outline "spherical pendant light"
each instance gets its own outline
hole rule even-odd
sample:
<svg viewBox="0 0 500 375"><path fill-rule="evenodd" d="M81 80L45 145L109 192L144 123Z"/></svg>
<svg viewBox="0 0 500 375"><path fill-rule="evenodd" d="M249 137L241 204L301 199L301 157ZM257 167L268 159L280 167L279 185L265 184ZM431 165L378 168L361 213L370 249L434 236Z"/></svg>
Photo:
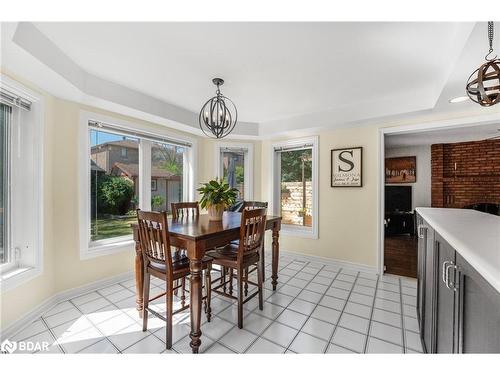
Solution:
<svg viewBox="0 0 500 375"><path fill-rule="evenodd" d="M216 95L207 101L202 107L199 114L199 125L204 134L212 138L224 138L233 131L237 121L237 109L233 102L228 98L221 94L220 87L224 82L224 80L220 78L214 78L213 83L217 86Z"/></svg>
<svg viewBox="0 0 500 375"><path fill-rule="evenodd" d="M485 57L486 63L483 64L470 75L466 87L467 94L471 100L483 106L488 107L496 104L500 102L500 60L497 56L493 56L493 22L488 22L489 53Z"/></svg>

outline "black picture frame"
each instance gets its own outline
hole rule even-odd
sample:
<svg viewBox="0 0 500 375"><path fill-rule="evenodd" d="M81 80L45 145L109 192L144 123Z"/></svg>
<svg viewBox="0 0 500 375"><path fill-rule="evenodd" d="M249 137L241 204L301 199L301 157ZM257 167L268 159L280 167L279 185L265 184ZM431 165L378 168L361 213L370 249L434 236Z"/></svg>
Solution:
<svg viewBox="0 0 500 375"><path fill-rule="evenodd" d="M331 164L330 168L331 176L330 180L331 184L331 187L343 187L350 188L357 187L355 188L363 187L363 147L359 146L354 147L345 147L341 148L331 149ZM359 184L353 184L349 185L345 184L334 184L334 156L336 152L343 151L348 151L351 150L359 150L360 155L359 156Z"/></svg>

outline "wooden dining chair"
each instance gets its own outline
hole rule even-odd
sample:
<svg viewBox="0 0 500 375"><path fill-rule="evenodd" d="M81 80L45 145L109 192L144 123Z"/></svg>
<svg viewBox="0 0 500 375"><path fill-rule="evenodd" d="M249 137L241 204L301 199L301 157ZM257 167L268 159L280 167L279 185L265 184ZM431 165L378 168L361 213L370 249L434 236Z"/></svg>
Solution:
<svg viewBox="0 0 500 375"><path fill-rule="evenodd" d="M183 311L190 306L185 304L185 299L181 299L181 308L173 312L173 300L174 290L182 286L174 286L174 282L180 279L184 279L190 274L189 259L183 254L172 253L168 231L167 212L150 212L137 210L137 214L139 230L139 239L144 262L143 331L147 331L148 313L150 313L166 322L166 346L169 350L172 346L172 322L173 314ZM211 299L211 258L205 257L202 262L205 273L205 288L206 292L203 298L205 302L204 306L208 321L210 322L211 316L210 297ZM159 278L166 282L166 292L150 298L150 281L151 275ZM149 307L149 303L161 297L166 296L166 315L165 317Z"/></svg>
<svg viewBox="0 0 500 375"><path fill-rule="evenodd" d="M256 201L244 201L241 210L241 212L246 209L268 208L268 202ZM248 279L249 275L257 270L257 267L250 269L245 269L244 293L246 297L248 294ZM262 263L263 270L262 277L265 282L265 259L264 242L261 250L260 259Z"/></svg>
<svg viewBox="0 0 500 375"><path fill-rule="evenodd" d="M259 299L259 309L263 310L263 267L260 261L260 255L264 237L266 221L266 208L252 209L247 209L242 212L240 229L240 239L238 244L231 243L224 247L207 252L207 255L213 258L213 264L226 268L236 272L237 286L237 297L231 294L231 288L229 293L218 289L225 289L225 285L229 283L231 287L233 280L233 271L230 275L229 280L225 280L225 272L221 276L223 282L211 289L216 293L237 300L238 304L238 327L243 328L243 304L247 302L257 294ZM244 270L253 265L257 266L257 283L247 280L249 284L257 286L257 291L245 298L243 294ZM221 280L215 279L213 284Z"/></svg>
<svg viewBox="0 0 500 375"><path fill-rule="evenodd" d="M200 213L199 212L199 206L198 202L179 202L177 203L171 203L172 217L175 221L176 220L186 217L198 217Z"/></svg>
<svg viewBox="0 0 500 375"><path fill-rule="evenodd" d="M181 202L171 203L172 218L175 220L192 217L199 217L199 205L197 201L195 202ZM182 288L181 291L182 295L185 295L185 278L176 281L175 286L181 284ZM185 253L187 250L178 248L174 251L177 253ZM176 289L174 294L178 296L178 289Z"/></svg>

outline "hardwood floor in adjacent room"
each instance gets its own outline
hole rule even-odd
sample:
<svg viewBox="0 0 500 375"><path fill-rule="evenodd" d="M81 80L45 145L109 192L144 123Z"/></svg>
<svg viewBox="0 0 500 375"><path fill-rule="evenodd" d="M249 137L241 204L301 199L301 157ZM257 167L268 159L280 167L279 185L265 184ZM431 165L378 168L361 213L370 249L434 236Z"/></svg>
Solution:
<svg viewBox="0 0 500 375"><path fill-rule="evenodd" d="M385 272L387 273L410 277L416 278L417 274L417 245L418 241L416 236L409 236L403 235L401 236L395 236L385 237L384 246L384 263L386 268Z"/></svg>

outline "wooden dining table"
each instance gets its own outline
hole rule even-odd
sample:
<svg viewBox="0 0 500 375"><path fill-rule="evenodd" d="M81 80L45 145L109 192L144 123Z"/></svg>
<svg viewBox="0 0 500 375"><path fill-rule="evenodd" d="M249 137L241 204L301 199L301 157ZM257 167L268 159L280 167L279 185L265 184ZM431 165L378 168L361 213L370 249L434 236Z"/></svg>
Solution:
<svg viewBox="0 0 500 375"><path fill-rule="evenodd" d="M202 260L206 251L225 245L234 240L239 239L240 233L241 213L235 212L224 212L222 221L210 221L207 215L200 215L196 217L187 217L174 220L169 218L168 223L171 246L187 250L187 256L190 262L190 307L191 329L190 335L192 352L197 354L201 343L202 284ZM278 279L279 245L279 234L281 227L281 217L275 216L267 216L266 229L272 231L272 273L271 282L273 290L276 290ZM142 318L143 298L143 258L140 244L137 224L132 225L136 251L135 264L136 298L136 306L139 314ZM262 251L262 258L265 252Z"/></svg>

